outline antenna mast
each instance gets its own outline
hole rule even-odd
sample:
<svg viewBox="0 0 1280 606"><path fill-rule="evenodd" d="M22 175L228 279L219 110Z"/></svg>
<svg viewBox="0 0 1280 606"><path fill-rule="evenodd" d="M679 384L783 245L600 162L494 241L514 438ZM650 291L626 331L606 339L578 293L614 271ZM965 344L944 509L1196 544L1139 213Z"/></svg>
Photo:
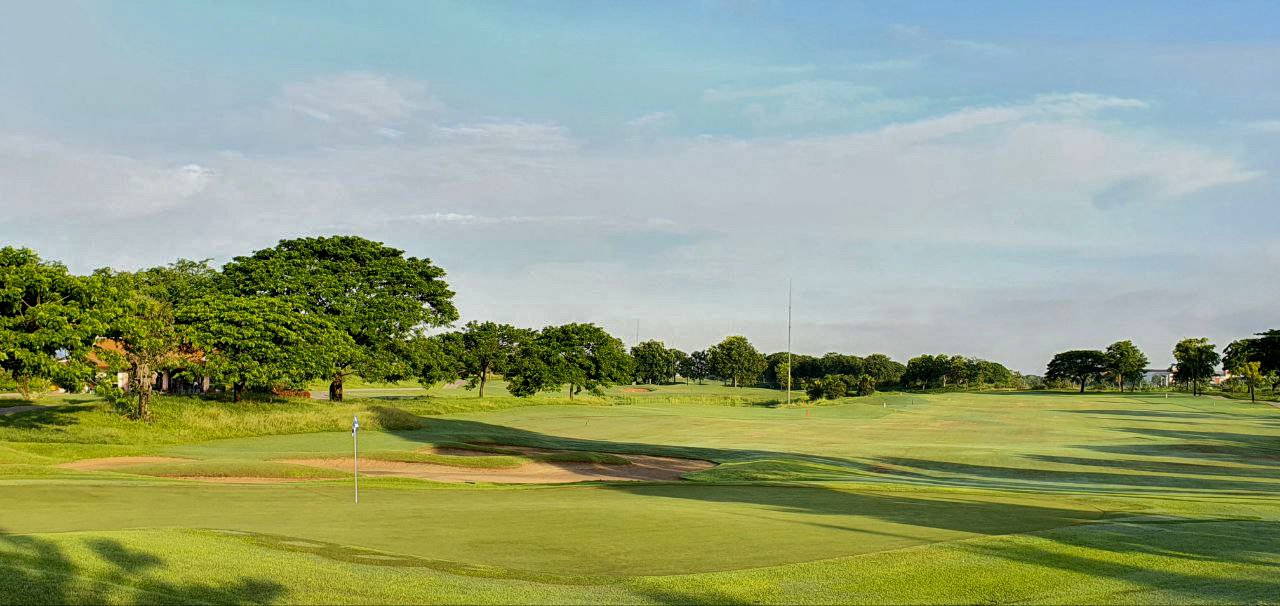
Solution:
<svg viewBox="0 0 1280 606"><path fill-rule="evenodd" d="M787 316L788 320L787 327L787 375L786 379L787 391L786 402L788 406L791 401L792 363L791 349L792 345L792 279L788 278L788 311Z"/></svg>

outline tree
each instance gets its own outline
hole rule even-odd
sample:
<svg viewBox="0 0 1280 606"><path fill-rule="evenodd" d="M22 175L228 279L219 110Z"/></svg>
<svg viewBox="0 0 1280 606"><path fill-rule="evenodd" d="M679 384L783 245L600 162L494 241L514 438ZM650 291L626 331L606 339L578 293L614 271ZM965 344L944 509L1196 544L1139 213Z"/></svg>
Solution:
<svg viewBox="0 0 1280 606"><path fill-rule="evenodd" d="M343 397L343 381L355 372L370 379L406 374L405 361L395 355L397 344L413 337L421 327L446 325L459 317L452 301L453 293L443 279L446 272L426 258L406 257L403 251L353 235L283 240L276 246L234 259L223 268L225 284L231 292L246 296L283 298L296 301L307 312L322 317L346 334L355 347L346 348L346 355L333 357L328 371L330 399L339 402Z"/></svg>
<svg viewBox="0 0 1280 606"><path fill-rule="evenodd" d="M1255 361L1260 362L1261 372L1266 376L1273 376L1280 377L1280 330L1273 330L1257 333L1255 338L1237 340L1228 345L1224 350L1222 363L1225 368L1237 368L1242 362ZM1280 378L1269 381L1274 392L1280 385Z"/></svg>
<svg viewBox="0 0 1280 606"><path fill-rule="evenodd" d="M670 355L670 366L668 370L668 375L673 382L676 377L681 375L681 370L689 356L688 354L678 349L670 348L667 350Z"/></svg>
<svg viewBox="0 0 1280 606"><path fill-rule="evenodd" d="M1072 350L1056 354L1047 365L1046 380L1070 380L1080 383L1080 393L1084 393L1085 389L1089 380L1098 378L1107 369L1108 359L1104 352L1096 350Z"/></svg>
<svg viewBox="0 0 1280 606"><path fill-rule="evenodd" d="M703 350L698 350L690 353L686 359L680 362L679 373L686 378L696 380L700 385L710 374L710 361L707 352Z"/></svg>
<svg viewBox="0 0 1280 606"><path fill-rule="evenodd" d="M922 389L938 386L945 386L945 377L951 366L951 358L945 354L931 355L925 354L909 359L901 378L902 383L907 386L912 386Z"/></svg>
<svg viewBox="0 0 1280 606"><path fill-rule="evenodd" d="M1149 362L1147 356L1129 340L1113 342L1106 350L1108 372L1116 380L1118 388L1123 392L1125 381L1129 381L1131 386L1136 384L1141 378L1144 370Z"/></svg>
<svg viewBox="0 0 1280 606"><path fill-rule="evenodd" d="M864 371L872 377L878 386L889 386L898 383L905 371L905 366L900 363L894 361L886 355L877 353L867 356L863 361Z"/></svg>
<svg viewBox="0 0 1280 606"><path fill-rule="evenodd" d="M1214 345L1206 338L1189 338L1178 341L1173 350L1173 354L1176 361L1174 376L1177 381L1191 383L1193 395L1199 395L1199 385L1201 381L1209 379L1213 376L1215 367L1221 359Z"/></svg>
<svg viewBox="0 0 1280 606"><path fill-rule="evenodd" d="M72 275L63 264L43 260L32 250L4 246L0 251L0 370L9 375L25 400L34 397L33 380L47 379L66 387L75 387L92 377L93 368L88 359L89 351L105 325L98 305L104 296L99 283Z"/></svg>
<svg viewBox="0 0 1280 606"><path fill-rule="evenodd" d="M766 366L766 360L744 336L730 336L708 350L712 373L737 387L756 383Z"/></svg>
<svg viewBox="0 0 1280 606"><path fill-rule="evenodd" d="M637 344L631 350L631 355L635 361L635 374L638 381L642 383L658 385L670 381L675 375L676 356L661 341L651 340Z"/></svg>
<svg viewBox="0 0 1280 606"><path fill-rule="evenodd" d="M1251 401L1256 402L1256 396L1255 392L1256 388L1264 380L1264 375L1261 370L1261 366L1260 362L1245 362L1236 367L1235 371L1249 389Z"/></svg>
<svg viewBox="0 0 1280 606"><path fill-rule="evenodd" d="M819 360L823 375L859 375L863 373L864 369L864 363L863 359L857 356L837 353L838 352L829 352L823 356Z"/></svg>
<svg viewBox="0 0 1280 606"><path fill-rule="evenodd" d="M101 307L107 319L101 336L110 340L110 347L105 342L93 352L95 357L108 363L109 368L127 367L129 376L128 394L135 399L133 418L150 420L150 400L157 375L162 365L171 360L182 344L174 313L174 306L162 297L164 293L153 288L137 274L100 269L90 279L101 289L109 293Z"/></svg>
<svg viewBox="0 0 1280 606"><path fill-rule="evenodd" d="M492 322L473 322L466 323L461 331L450 333L444 337L443 341L451 345L447 349L457 362L460 376L468 380L467 389L478 388L478 397L484 397L484 389L490 375L495 372L505 373L521 344L533 338L534 331Z"/></svg>
<svg viewBox="0 0 1280 606"><path fill-rule="evenodd" d="M334 364L334 359L350 356L355 347L347 333L334 327L325 317L310 313L294 301L269 297L238 297L216 296L197 300L178 309L176 317L184 327L185 336L193 346L203 352L206 371L217 380L232 387L233 400L238 402L247 388L267 388L279 384L300 384L311 379L328 375Z"/></svg>
<svg viewBox="0 0 1280 606"><path fill-rule="evenodd" d="M560 389L567 384L570 399L584 389L594 394L601 394L605 386L629 381L633 371L633 361L622 342L594 324L573 323L560 326L550 326L541 330L535 338L522 345L516 354L509 379L509 389L514 396L527 397L537 392Z"/></svg>
<svg viewBox="0 0 1280 606"><path fill-rule="evenodd" d="M856 381L856 395L862 397L872 395L876 392L876 381L870 374L864 374Z"/></svg>

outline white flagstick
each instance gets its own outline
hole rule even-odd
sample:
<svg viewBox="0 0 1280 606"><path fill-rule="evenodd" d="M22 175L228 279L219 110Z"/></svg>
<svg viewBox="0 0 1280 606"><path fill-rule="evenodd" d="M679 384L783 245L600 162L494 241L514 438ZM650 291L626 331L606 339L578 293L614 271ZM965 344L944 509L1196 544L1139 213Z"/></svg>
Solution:
<svg viewBox="0 0 1280 606"><path fill-rule="evenodd" d="M359 428L358 417L353 416L352 434L353 438L354 471L355 491L355 503L359 503L359 484L358 479L359 475L358 460L358 432Z"/></svg>

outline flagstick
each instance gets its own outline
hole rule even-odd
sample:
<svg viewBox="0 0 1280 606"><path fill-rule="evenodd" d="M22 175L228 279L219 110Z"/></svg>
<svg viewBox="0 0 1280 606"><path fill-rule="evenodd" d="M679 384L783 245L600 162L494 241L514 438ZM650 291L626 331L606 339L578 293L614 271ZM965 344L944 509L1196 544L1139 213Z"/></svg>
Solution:
<svg viewBox="0 0 1280 606"><path fill-rule="evenodd" d="M358 448L358 418L353 417L353 428L352 432L353 438L353 451L354 479L355 503L359 503L359 487Z"/></svg>

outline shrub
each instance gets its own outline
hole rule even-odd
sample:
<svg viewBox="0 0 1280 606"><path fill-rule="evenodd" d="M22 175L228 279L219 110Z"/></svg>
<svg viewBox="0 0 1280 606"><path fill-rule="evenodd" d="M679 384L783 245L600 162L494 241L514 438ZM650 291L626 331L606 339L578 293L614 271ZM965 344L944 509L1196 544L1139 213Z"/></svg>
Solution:
<svg viewBox="0 0 1280 606"><path fill-rule="evenodd" d="M874 394L876 391L876 382L869 374L864 374L857 380L856 391L856 396L868 396Z"/></svg>

